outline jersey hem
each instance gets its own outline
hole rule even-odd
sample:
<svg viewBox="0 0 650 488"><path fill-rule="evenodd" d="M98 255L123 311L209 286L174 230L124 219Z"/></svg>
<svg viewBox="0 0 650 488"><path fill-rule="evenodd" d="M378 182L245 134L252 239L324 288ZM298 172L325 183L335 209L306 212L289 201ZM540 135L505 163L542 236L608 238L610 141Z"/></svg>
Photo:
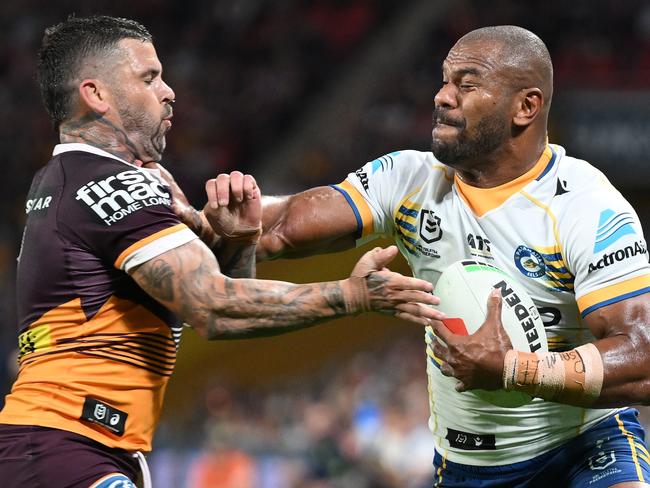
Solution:
<svg viewBox="0 0 650 488"><path fill-rule="evenodd" d="M133 452L138 451L147 452L151 452L151 443L144 443L140 444L128 442L120 442L98 432L80 423L78 428L67 422L54 418L48 418L44 416L34 417L13 415L0 412L0 424L34 426L56 429L74 433L88 438L110 448L122 449L126 451Z"/></svg>

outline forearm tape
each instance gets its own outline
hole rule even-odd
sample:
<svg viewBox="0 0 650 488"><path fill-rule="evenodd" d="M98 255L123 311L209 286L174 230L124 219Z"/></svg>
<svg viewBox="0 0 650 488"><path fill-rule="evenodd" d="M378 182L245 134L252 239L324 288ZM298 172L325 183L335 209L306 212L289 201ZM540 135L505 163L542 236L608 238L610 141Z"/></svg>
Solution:
<svg viewBox="0 0 650 488"><path fill-rule="evenodd" d="M588 343L572 350L564 352L531 353L509 350L506 354L504 362L503 381L504 389L522 391L547 400L579 406L589 406L599 397L602 387L604 373L601 355L595 345Z"/></svg>
<svg viewBox="0 0 650 488"><path fill-rule="evenodd" d="M345 309L346 313L351 314L355 314L370 311L371 309L370 297L365 277L351 277L340 281Z"/></svg>

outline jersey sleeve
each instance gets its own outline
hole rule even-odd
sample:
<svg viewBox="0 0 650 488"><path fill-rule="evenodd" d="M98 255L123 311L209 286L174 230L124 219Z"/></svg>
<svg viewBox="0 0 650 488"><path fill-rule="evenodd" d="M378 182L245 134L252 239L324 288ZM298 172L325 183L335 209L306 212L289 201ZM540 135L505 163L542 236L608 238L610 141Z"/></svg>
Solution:
<svg viewBox="0 0 650 488"><path fill-rule="evenodd" d="M415 176L418 172L422 157L417 151L398 151L383 156L367 163L355 172L349 174L343 182L332 187L342 193L352 208L357 219L358 229L357 237L360 242L364 242L372 236L385 235L392 235L394 228L394 213L398 204L411 186Z"/></svg>
<svg viewBox="0 0 650 488"><path fill-rule="evenodd" d="M599 181L598 191L583 195L571 202L565 217L560 223L560 236L564 235L564 244L567 255L567 262L575 277L575 293L579 309L583 317L600 308L650 291L650 266L648 262L647 246L638 216L632 207L619 192L606 181Z"/></svg>
<svg viewBox="0 0 650 488"><path fill-rule="evenodd" d="M171 208L171 195L169 189L155 171L136 168L130 169L114 164L106 167L99 177L92 178L75 175L67 175L72 181L61 205L58 218L66 232L73 233L76 237L75 241L83 243L92 253L116 268L128 272L133 268L165 252L180 246L198 237L176 217Z"/></svg>

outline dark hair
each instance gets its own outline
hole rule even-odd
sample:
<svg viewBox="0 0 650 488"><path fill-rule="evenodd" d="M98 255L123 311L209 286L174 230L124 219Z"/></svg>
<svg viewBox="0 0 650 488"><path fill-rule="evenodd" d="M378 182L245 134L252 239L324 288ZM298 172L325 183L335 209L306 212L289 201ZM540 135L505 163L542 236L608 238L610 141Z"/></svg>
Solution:
<svg viewBox="0 0 650 488"><path fill-rule="evenodd" d="M93 57L110 55L115 49L121 39L138 39L144 42L152 42L151 35L144 26L133 20L106 16L78 17L71 16L65 21L46 29L38 55L37 76L43 102L56 130L69 115L76 91L74 83L87 60Z"/></svg>

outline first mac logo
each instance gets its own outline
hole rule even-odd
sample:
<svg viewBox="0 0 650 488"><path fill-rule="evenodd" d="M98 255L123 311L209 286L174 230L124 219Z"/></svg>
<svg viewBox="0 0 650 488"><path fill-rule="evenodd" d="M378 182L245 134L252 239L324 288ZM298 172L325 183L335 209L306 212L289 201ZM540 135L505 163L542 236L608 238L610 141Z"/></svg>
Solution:
<svg viewBox="0 0 650 488"><path fill-rule="evenodd" d="M156 177L144 171L128 170L117 174L109 176L96 182L90 181L77 190L76 201L82 201L108 225L114 224L133 212L146 207L157 205L171 205L171 196L167 190Z"/></svg>

